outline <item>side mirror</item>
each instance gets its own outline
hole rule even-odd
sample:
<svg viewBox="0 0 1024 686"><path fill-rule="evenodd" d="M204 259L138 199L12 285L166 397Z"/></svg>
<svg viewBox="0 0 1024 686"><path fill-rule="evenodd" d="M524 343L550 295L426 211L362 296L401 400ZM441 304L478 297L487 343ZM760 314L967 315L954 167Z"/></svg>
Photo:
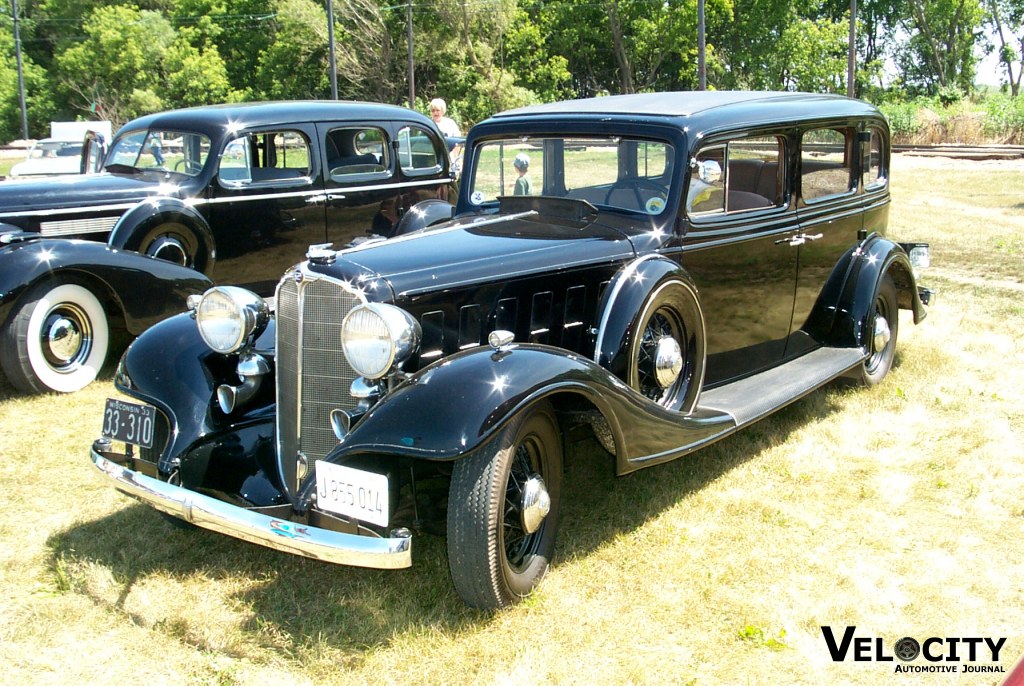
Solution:
<svg viewBox="0 0 1024 686"><path fill-rule="evenodd" d="M83 143L80 165L80 174L86 174L95 173L100 171L107 152L107 147L103 134L91 130L86 132Z"/></svg>

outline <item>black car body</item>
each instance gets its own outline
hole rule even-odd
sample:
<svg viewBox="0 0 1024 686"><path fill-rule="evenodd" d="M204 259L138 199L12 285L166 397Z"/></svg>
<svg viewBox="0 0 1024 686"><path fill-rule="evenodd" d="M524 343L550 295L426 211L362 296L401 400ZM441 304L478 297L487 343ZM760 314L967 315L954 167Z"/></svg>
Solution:
<svg viewBox="0 0 1024 686"><path fill-rule="evenodd" d="M42 181L0 184L0 228L12 243L44 238L104 240L110 249L100 259L115 266L124 249L187 267L221 284L241 284L268 296L282 273L303 255L308 244L328 241L343 244L376 236L389 237L451 213L454 187L445 143L429 118L404 108L368 103L330 102L275 102L193 108L149 115L127 123L108 146L101 173L56 177ZM28 252L0 249L0 271L32 297L16 298L9 289L0 289L0 321L5 341L3 368L13 383L24 390L75 390L91 380L107 355L107 331L118 328L133 336L141 332L144 322L130 310L132 276L145 263L126 257L121 279L104 280L91 273L88 263L97 250L65 242L58 247L82 268L35 275ZM167 301L157 289L145 291L150 305L164 300L163 314L182 311L182 300ZM61 293L73 297L30 320L40 301L59 300ZM400 223L414 204L427 200L426 209ZM52 292L67 282L82 290ZM84 157L97 158L91 140Z"/></svg>
<svg viewBox="0 0 1024 686"><path fill-rule="evenodd" d="M276 549L345 564L395 568L411 564L411 522L421 519L422 486L433 478L446 479L449 565L457 591L472 606L501 607L528 594L546 571L553 551L562 491L563 437L574 423L592 427L620 475L680 457L761 418L839 376L872 386L882 380L893 361L900 308L921 321L930 292L917 286L914 264L927 258L926 245L902 246L884 238L888 209L889 128L877 109L853 99L802 94L718 92L635 95L558 103L498 114L470 131L456 216L449 222L393 240L344 250L318 245L279 282L274 316L255 294L229 289L209 290L194 312L167 320L140 337L122 358L116 385L144 404L109 401L103 437L93 445L92 460L117 488L179 518ZM124 422L133 415L144 418L145 441ZM111 439L127 440L128 450L116 450ZM526 170L531 183L514 183Z"/></svg>

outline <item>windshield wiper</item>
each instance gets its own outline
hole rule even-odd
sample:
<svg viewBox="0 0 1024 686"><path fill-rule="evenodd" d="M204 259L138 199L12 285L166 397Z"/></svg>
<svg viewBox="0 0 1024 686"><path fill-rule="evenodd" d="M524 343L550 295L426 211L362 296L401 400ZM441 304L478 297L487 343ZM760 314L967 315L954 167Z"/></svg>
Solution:
<svg viewBox="0 0 1024 686"><path fill-rule="evenodd" d="M119 163L114 163L105 166L104 168L107 172L116 173L139 174L142 170L136 167L130 165Z"/></svg>

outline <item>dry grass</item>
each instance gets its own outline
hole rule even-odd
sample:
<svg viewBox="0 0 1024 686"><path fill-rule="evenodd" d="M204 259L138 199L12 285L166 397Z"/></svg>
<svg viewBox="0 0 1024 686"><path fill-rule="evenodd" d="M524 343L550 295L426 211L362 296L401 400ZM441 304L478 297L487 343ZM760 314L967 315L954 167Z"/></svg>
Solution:
<svg viewBox="0 0 1024 686"><path fill-rule="evenodd" d="M556 564L536 597L497 616L466 610L449 586L443 540L420 535L413 569L397 572L347 569L301 560L201 531L171 527L156 512L118 496L94 475L84 452L97 431L109 382L96 383L75 397L0 398L0 475L7 499L0 515L0 660L11 683L280 684L761 684L1000 683L994 675L893 675L892 663L832 663L818 627L858 625L858 635L884 637L888 650L902 636L1007 636L1000 662L1007 667L1024 651L1024 434L1024 363L1021 267L1024 165L899 160L895 161L892 230L900 238L931 240L936 266L929 280L943 291L927 322L918 327L902 319L898 367L881 387L870 391L829 388L692 457L617 480L609 474L606 456L592 443L577 445L568 469L570 499Z"/></svg>

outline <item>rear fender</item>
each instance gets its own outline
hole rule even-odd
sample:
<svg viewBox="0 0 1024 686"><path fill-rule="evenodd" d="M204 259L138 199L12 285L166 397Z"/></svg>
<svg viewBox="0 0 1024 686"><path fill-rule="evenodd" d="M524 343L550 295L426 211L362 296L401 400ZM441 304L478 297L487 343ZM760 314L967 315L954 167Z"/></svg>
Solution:
<svg viewBox="0 0 1024 686"><path fill-rule="evenodd" d="M178 198L160 197L140 203L121 216L113 228L107 242L111 247L141 252L144 247L142 243L151 232L166 224L181 224L190 232L195 244L195 254L191 255L193 268L207 275L212 274L216 256L214 236L205 218L194 208Z"/></svg>
<svg viewBox="0 0 1024 686"><path fill-rule="evenodd" d="M133 337L162 319L185 309L188 295L205 292L213 284L208 278L193 270L133 253L121 252L98 242L60 239L40 239L14 243L0 248L0 322L6 323L14 306L29 288L47 278L67 279L89 286L103 302L109 316L122 316L126 329Z"/></svg>
<svg viewBox="0 0 1024 686"><path fill-rule="evenodd" d="M845 269L846 277L835 305L835 318L828 339L829 344L847 347L867 347L867 337L871 330L870 315L873 311L878 290L883 279L887 274L892 278L897 290L898 308L912 310L915 324L924 319L927 313L920 299L912 266L904 249L898 244L873 233L848 255L848 263Z"/></svg>
<svg viewBox="0 0 1024 686"><path fill-rule="evenodd" d="M424 368L370 409L345 439L326 459L341 464L361 454L386 454L435 461L452 461L487 443L512 418L542 398L552 398L557 409L562 393L582 396L606 418L615 443L618 474L672 458L692 450L733 425L730 417L713 413L682 414L665 409L629 388L619 379L591 361L561 349L527 343L500 351L482 347L464 351Z"/></svg>

